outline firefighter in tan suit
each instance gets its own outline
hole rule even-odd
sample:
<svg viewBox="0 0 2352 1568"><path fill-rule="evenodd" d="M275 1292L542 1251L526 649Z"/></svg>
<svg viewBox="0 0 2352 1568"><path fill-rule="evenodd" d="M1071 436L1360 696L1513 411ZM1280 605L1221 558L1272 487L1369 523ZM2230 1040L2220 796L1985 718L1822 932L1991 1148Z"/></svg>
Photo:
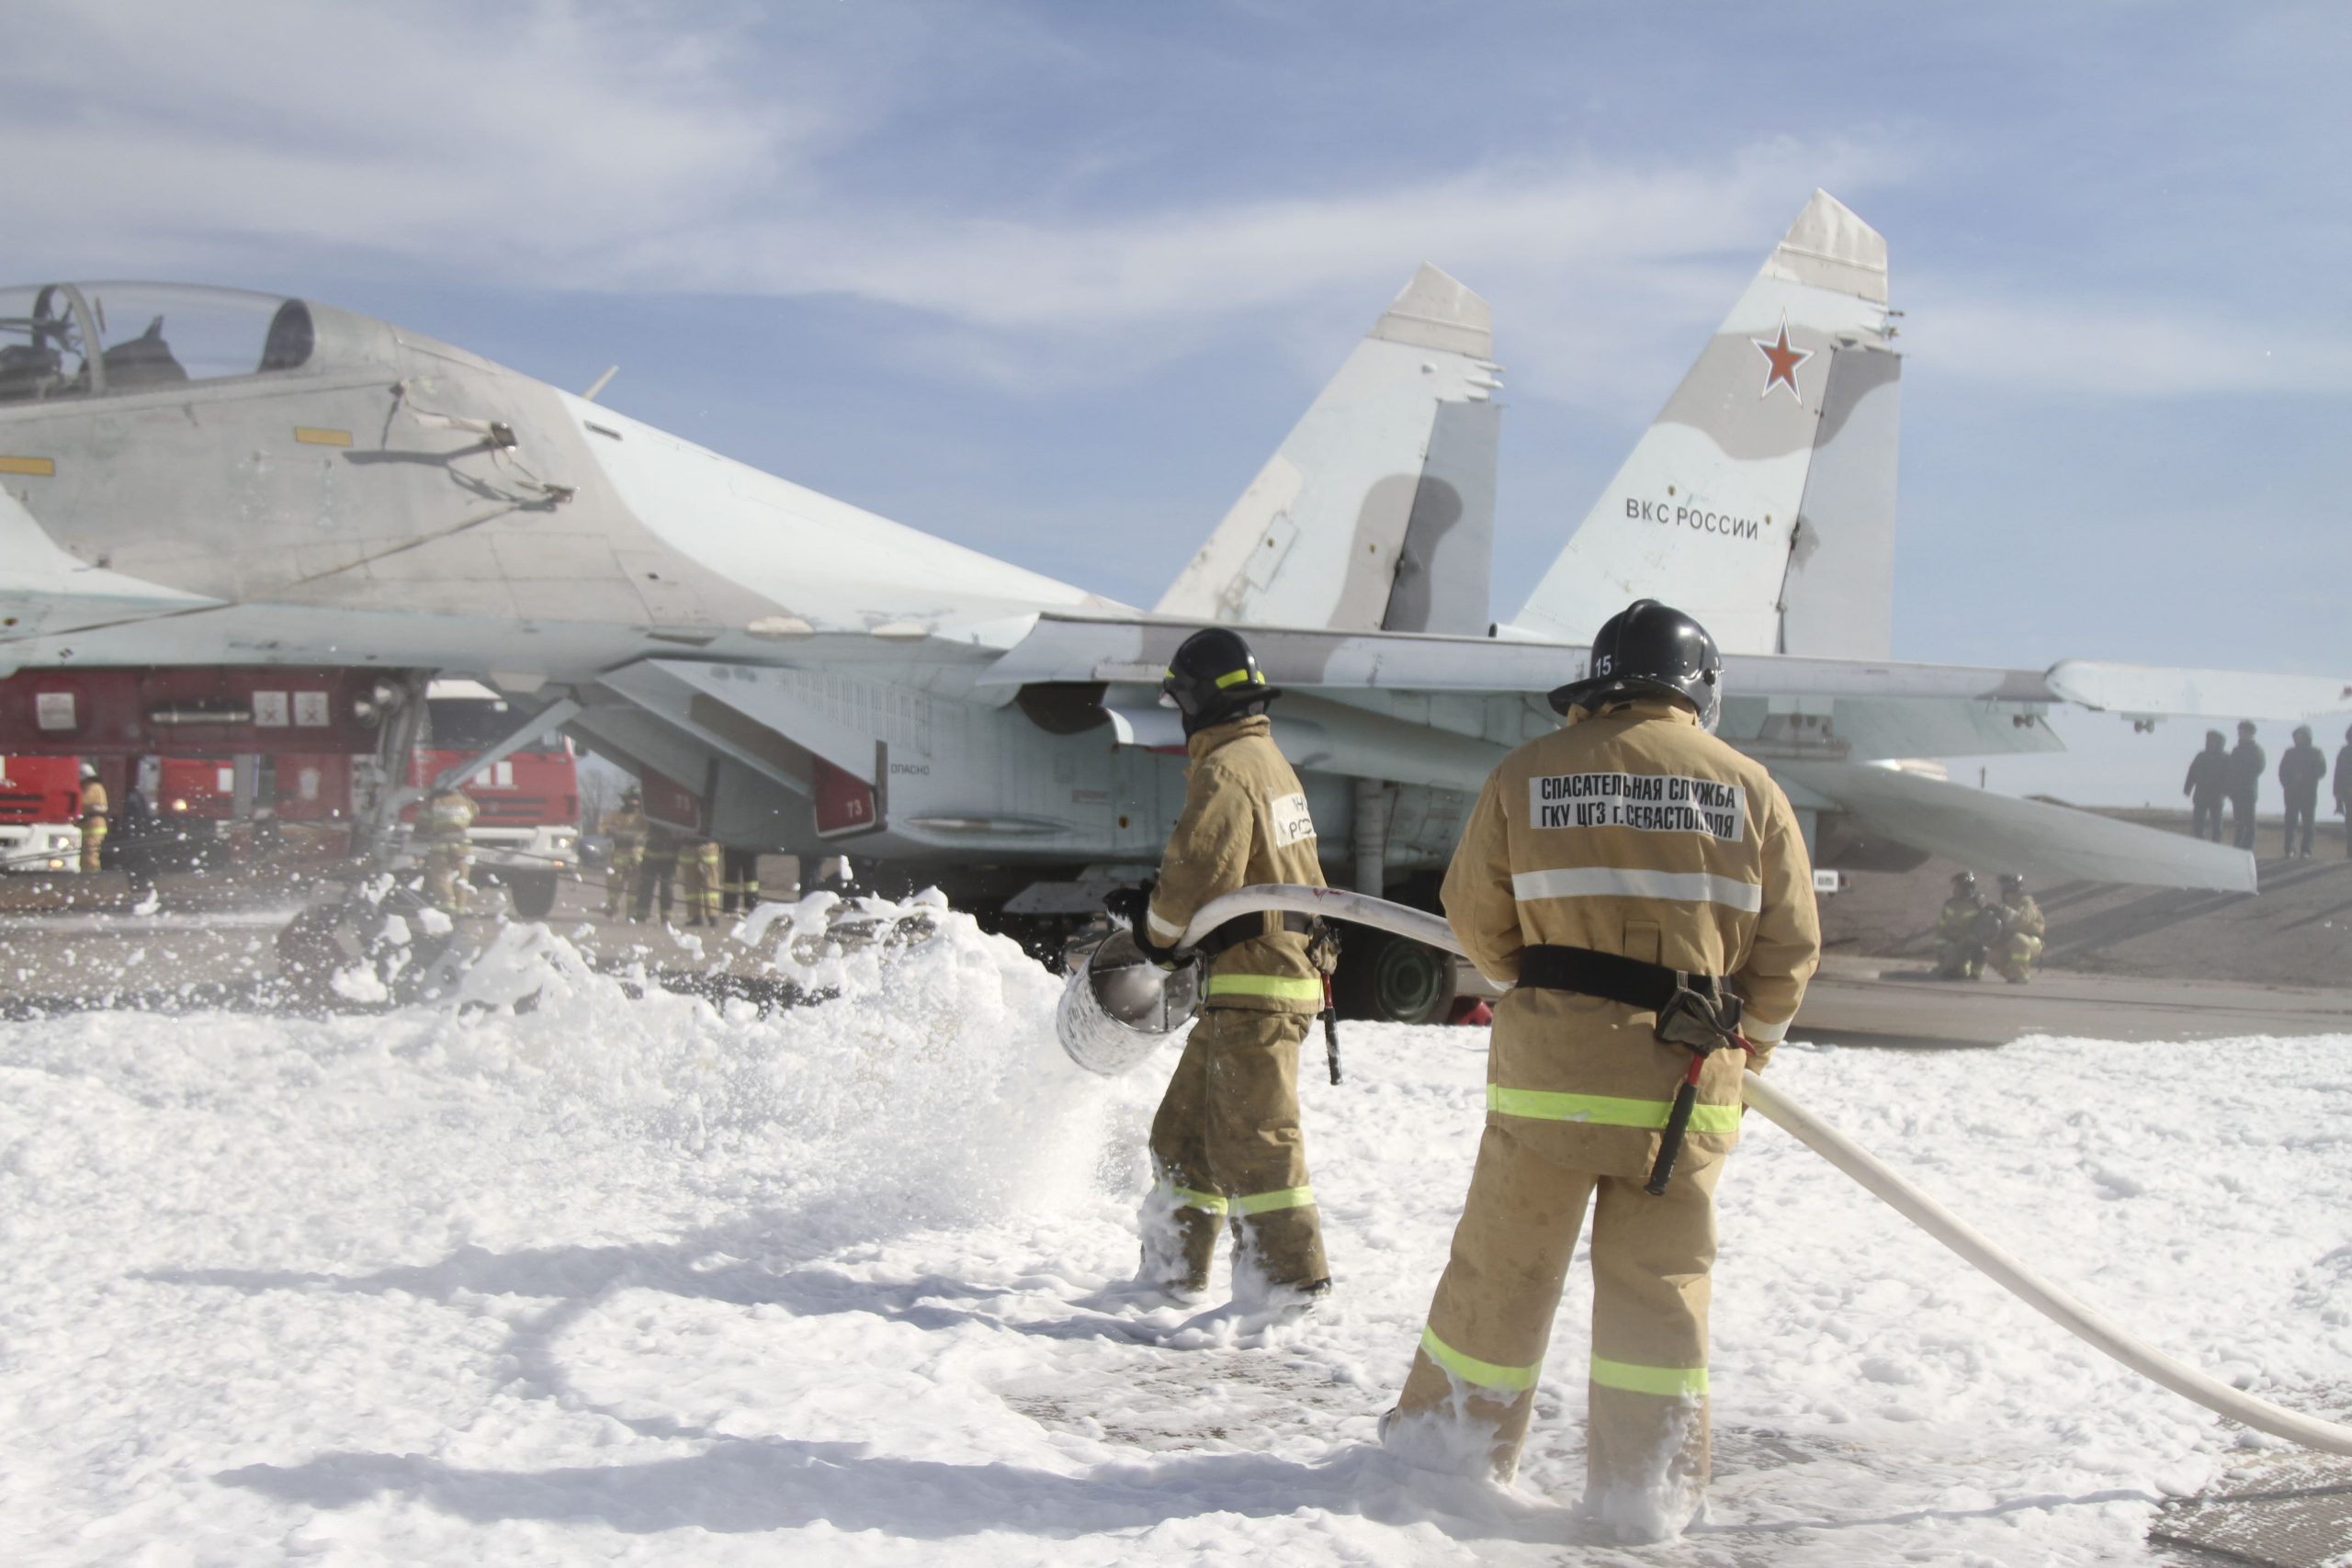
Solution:
<svg viewBox="0 0 2352 1568"><path fill-rule="evenodd" d="M1589 1376L1586 1515L1624 1540L1657 1540L1679 1532L1697 1509L1709 1475L1707 1327L1715 1184L1740 1122L1743 1069L1760 1065L1792 1021L1820 947L1808 858L1793 812L1765 768L1713 737L1721 660L1702 626L1670 607L1641 600L1602 626L1592 649L1593 675L1550 694L1567 725L1513 751L1487 781L1442 890L1449 923L1479 969L1496 983L1516 983L1495 1010L1483 1140L1450 1258L1398 1406L1383 1423L1383 1438L1417 1459L1516 1470L1565 1276L1589 1204L1595 1287ZM1658 1168L1673 1103L1685 1078L1695 1078L1695 1100L1668 1179Z"/></svg>
<svg viewBox="0 0 2352 1568"><path fill-rule="evenodd" d="M79 867L84 874L96 874L101 869L103 847L109 826L109 805L107 793L96 768L85 762L80 768L79 827L81 834Z"/></svg>
<svg viewBox="0 0 2352 1568"><path fill-rule="evenodd" d="M1297 915L1251 914L1220 927L1197 945L1207 963L1200 1012L1154 1121L1149 1140L1158 1180L1142 1211L1142 1282L1191 1296L1206 1291L1219 1233L1235 1231L1236 1298L1250 1303L1309 1300L1328 1290L1329 1275L1304 1150L1297 1100L1298 1048L1324 998L1323 976L1312 956L1314 923ZM1184 716L1189 760L1185 806L1169 839L1157 887L1114 894L1110 912L1127 920L1147 953L1166 962L1196 911L1214 897L1256 883L1324 885L1303 785L1272 740L1264 707L1275 695L1241 637L1215 627L1190 637L1172 659L1162 692Z"/></svg>

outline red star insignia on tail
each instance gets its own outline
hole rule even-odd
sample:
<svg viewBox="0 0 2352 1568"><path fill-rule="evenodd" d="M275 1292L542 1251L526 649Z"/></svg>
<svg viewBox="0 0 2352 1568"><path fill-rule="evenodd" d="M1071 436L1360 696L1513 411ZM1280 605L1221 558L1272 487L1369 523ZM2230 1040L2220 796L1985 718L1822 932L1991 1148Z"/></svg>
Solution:
<svg viewBox="0 0 2352 1568"><path fill-rule="evenodd" d="M1802 395L1794 376L1799 367L1813 356L1814 351L1792 347L1784 313L1776 340L1750 340L1768 362L1768 376L1758 397L1768 397L1776 385L1785 385L1793 398L1802 402Z"/></svg>

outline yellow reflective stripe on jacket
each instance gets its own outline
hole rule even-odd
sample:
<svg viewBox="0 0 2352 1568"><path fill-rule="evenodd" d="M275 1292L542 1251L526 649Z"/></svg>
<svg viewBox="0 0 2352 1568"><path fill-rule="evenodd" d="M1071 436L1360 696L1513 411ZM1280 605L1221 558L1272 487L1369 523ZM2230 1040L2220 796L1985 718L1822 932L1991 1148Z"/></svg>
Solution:
<svg viewBox="0 0 2352 1568"><path fill-rule="evenodd" d="M1513 1089L1489 1083L1487 1089L1487 1109L1503 1114L1529 1119L1663 1130L1671 1111L1670 1101ZM1736 1132L1739 1124L1741 1105L1695 1103L1688 1126L1690 1132L1713 1134Z"/></svg>
<svg viewBox="0 0 2352 1568"><path fill-rule="evenodd" d="M1171 1194L1179 1206L1199 1210L1214 1214L1226 1214L1229 1208L1228 1201L1221 1195L1181 1187L1171 1188Z"/></svg>
<svg viewBox="0 0 2352 1568"><path fill-rule="evenodd" d="M1206 990L1207 997L1244 996L1320 1002L1323 995L1321 981L1318 977L1212 973Z"/></svg>
<svg viewBox="0 0 2352 1568"><path fill-rule="evenodd" d="M1231 1201L1232 1211L1245 1217L1288 1209L1315 1205L1315 1199L1311 1186L1304 1186L1238 1197Z"/></svg>
<svg viewBox="0 0 2352 1568"><path fill-rule="evenodd" d="M1439 1365L1461 1380L1485 1389L1515 1394L1533 1389L1539 1380L1542 1363L1518 1367L1498 1365L1474 1358L1449 1346L1437 1336L1433 1328L1425 1326L1419 1347Z"/></svg>
<svg viewBox="0 0 2352 1568"><path fill-rule="evenodd" d="M1708 1371L1703 1367L1687 1369L1654 1367L1614 1361L1594 1354L1590 1362L1589 1381L1599 1386L1665 1397L1699 1396L1708 1393Z"/></svg>

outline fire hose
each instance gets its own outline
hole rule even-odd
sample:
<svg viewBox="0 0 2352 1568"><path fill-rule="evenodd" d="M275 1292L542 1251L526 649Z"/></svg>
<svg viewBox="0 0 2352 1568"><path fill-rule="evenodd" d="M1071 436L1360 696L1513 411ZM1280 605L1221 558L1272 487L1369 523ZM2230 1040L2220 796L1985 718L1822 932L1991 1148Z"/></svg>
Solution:
<svg viewBox="0 0 2352 1568"><path fill-rule="evenodd" d="M1745 1078L1745 1103L1811 1149L1988 1278L2096 1349L2157 1384L2233 1421L2314 1450L2352 1457L2352 1427L2292 1411L2246 1393L2138 1340L2109 1320L2041 1278L1873 1156L1750 1069ZM1461 956L1462 949L1443 918L1351 891L1288 885L1265 885L1240 889L1204 904L1187 927L1180 950L1237 916L1261 911L1298 912L1373 927Z"/></svg>

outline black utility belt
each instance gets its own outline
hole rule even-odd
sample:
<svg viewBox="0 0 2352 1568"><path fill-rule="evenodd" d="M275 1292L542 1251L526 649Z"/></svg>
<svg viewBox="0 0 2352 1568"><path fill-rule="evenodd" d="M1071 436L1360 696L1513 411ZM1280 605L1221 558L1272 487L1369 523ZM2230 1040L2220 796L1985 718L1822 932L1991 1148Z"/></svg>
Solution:
<svg viewBox="0 0 2352 1568"><path fill-rule="evenodd" d="M1192 950L1203 955L1212 957L1245 942L1285 932L1312 936L1320 922L1314 917L1298 913L1267 911L1238 917L1213 929Z"/></svg>
<svg viewBox="0 0 2352 1568"><path fill-rule="evenodd" d="M1742 1003L1725 977L1690 973L1615 953L1560 944L1532 944L1522 951L1518 985L1592 996L1657 1014L1653 1033L1661 1041L1706 1053L1736 1042Z"/></svg>

